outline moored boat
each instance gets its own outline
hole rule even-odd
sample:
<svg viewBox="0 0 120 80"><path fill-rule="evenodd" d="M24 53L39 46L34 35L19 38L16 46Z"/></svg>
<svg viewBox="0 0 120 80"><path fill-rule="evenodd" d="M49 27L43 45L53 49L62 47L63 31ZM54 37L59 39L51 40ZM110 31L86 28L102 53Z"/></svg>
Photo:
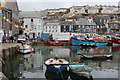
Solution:
<svg viewBox="0 0 120 80"><path fill-rule="evenodd" d="M85 40L80 40L75 38L71 38L71 42L72 46L85 46L92 47L103 46L107 46L108 43L106 42L98 42Z"/></svg>
<svg viewBox="0 0 120 80"><path fill-rule="evenodd" d="M112 59L113 55L111 54L77 54L80 55L81 60L82 59L94 59L92 60L98 59L96 60L101 59Z"/></svg>
<svg viewBox="0 0 120 80"><path fill-rule="evenodd" d="M67 71L67 69L69 62L64 59L52 58L48 59L46 62L45 60L45 64L47 68L47 70L52 72L58 74L62 72Z"/></svg>
<svg viewBox="0 0 120 80"><path fill-rule="evenodd" d="M64 46L64 43L55 41L56 42L52 42L46 41L44 43L45 45L56 46Z"/></svg>
<svg viewBox="0 0 120 80"><path fill-rule="evenodd" d="M32 47L29 45L22 45L18 50L19 53L25 54L30 53L34 51Z"/></svg>
<svg viewBox="0 0 120 80"><path fill-rule="evenodd" d="M116 34L112 36L112 41L113 45L120 45L120 33L116 33Z"/></svg>
<svg viewBox="0 0 120 80"><path fill-rule="evenodd" d="M69 65L70 71L70 78L71 76L72 80L77 80L75 79L80 80L92 80L92 73L91 75L92 68L86 65L82 64L71 64Z"/></svg>

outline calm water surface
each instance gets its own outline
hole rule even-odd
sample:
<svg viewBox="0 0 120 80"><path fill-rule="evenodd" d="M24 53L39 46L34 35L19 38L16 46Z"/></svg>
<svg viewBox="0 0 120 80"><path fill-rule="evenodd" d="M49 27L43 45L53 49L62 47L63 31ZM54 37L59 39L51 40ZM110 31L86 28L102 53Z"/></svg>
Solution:
<svg viewBox="0 0 120 80"><path fill-rule="evenodd" d="M5 64L2 65L2 71L6 76L12 80L14 80L10 78L16 78L16 80L20 78L47 78L45 77L46 69L46 65L45 67L44 62L48 59L57 55L59 58L63 58L67 60L71 63L72 62L79 62L87 65L93 68L92 74L93 78L117 78L119 77L118 72L119 65L118 64L119 54L120 50L120 46L110 47L105 47L89 48L85 48L77 46L67 47L56 47L48 46L36 45L38 46L33 46L35 49L35 53L27 54L28 55L23 55L15 53L15 55L11 56L10 56L6 59L5 60ZM111 60L81 60L79 55L77 54L113 54L113 59Z"/></svg>

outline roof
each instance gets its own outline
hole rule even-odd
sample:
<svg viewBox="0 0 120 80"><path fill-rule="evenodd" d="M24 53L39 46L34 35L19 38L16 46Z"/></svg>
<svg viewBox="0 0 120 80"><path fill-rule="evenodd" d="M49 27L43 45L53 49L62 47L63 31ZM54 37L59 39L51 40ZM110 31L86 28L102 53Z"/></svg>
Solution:
<svg viewBox="0 0 120 80"><path fill-rule="evenodd" d="M85 23L76 23L76 25L97 25L94 23L87 22Z"/></svg>
<svg viewBox="0 0 120 80"><path fill-rule="evenodd" d="M76 25L97 25L93 22L88 22L88 19L84 18L80 18L76 23Z"/></svg>
<svg viewBox="0 0 120 80"><path fill-rule="evenodd" d="M19 17L22 18L32 18L30 17L34 18L37 18L41 16L41 12L39 11L23 11L19 13Z"/></svg>
<svg viewBox="0 0 120 80"><path fill-rule="evenodd" d="M59 23L46 23L45 26L59 26Z"/></svg>
<svg viewBox="0 0 120 80"><path fill-rule="evenodd" d="M120 21L113 21L111 22L107 22L110 24L120 24Z"/></svg>

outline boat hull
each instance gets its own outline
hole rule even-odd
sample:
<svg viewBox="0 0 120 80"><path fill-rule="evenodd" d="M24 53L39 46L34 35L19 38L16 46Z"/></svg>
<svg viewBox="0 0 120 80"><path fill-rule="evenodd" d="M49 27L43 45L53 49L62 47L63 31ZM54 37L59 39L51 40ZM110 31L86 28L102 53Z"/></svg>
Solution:
<svg viewBox="0 0 120 80"><path fill-rule="evenodd" d="M63 64L59 66L61 67L58 68L54 67L58 65L45 65L47 66L47 70L56 74L63 73L61 72L67 71L67 69L68 65L63 65Z"/></svg>
<svg viewBox="0 0 120 80"><path fill-rule="evenodd" d="M92 68L85 65L75 64L71 64L70 66L69 64L70 72L70 76L72 79L73 80L79 79L80 80L92 80L92 75L91 74Z"/></svg>
<svg viewBox="0 0 120 80"><path fill-rule="evenodd" d="M69 71L65 71L59 74L52 73L51 71L46 70L45 75L46 79L49 80L68 80L69 75L68 72Z"/></svg>
<svg viewBox="0 0 120 80"><path fill-rule="evenodd" d="M56 46L64 46L64 43L60 43L50 42L44 42L45 45Z"/></svg>
<svg viewBox="0 0 120 80"><path fill-rule="evenodd" d="M112 38L112 42L115 46L116 43L116 45L120 45L120 40L115 38Z"/></svg>
<svg viewBox="0 0 120 80"><path fill-rule="evenodd" d="M33 48L29 48L31 49L18 49L18 52L22 54L28 54L32 52L33 52Z"/></svg>
<svg viewBox="0 0 120 80"><path fill-rule="evenodd" d="M103 46L107 46L107 43L105 42L97 42L87 41L83 40L83 41L73 38L72 39L72 44L71 42L72 46L88 46L92 47Z"/></svg>

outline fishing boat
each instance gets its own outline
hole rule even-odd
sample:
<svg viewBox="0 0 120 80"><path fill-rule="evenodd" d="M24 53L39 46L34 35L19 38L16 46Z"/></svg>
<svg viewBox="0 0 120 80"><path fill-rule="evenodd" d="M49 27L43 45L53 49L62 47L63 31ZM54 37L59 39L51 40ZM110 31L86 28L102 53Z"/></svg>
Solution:
<svg viewBox="0 0 120 80"><path fill-rule="evenodd" d="M62 72L67 71L67 69L69 62L64 59L52 58L48 59L46 62L45 60L45 64L47 68L47 70L52 72L58 74Z"/></svg>
<svg viewBox="0 0 120 80"><path fill-rule="evenodd" d="M52 42L46 41L44 43L45 45L56 46L64 46L64 43L56 41Z"/></svg>
<svg viewBox="0 0 120 80"><path fill-rule="evenodd" d="M95 60L98 59L96 60L101 59L112 59L113 55L111 54L77 54L80 55L81 60L82 59L91 59Z"/></svg>
<svg viewBox="0 0 120 80"><path fill-rule="evenodd" d="M69 65L70 71L70 76L72 79L73 80L92 80L92 73L91 75L92 68L86 65L82 64L71 64Z"/></svg>
<svg viewBox="0 0 120 80"><path fill-rule="evenodd" d="M22 45L18 50L19 53L25 54L30 53L34 51L32 47L29 45Z"/></svg>
<svg viewBox="0 0 120 80"><path fill-rule="evenodd" d="M73 38L72 36L71 41L72 46L81 46L92 47L103 46L107 46L108 43L106 42L98 42L91 40L80 40L76 38Z"/></svg>
<svg viewBox="0 0 120 80"><path fill-rule="evenodd" d="M116 34L112 37L112 43L115 45L120 45L120 33Z"/></svg>

